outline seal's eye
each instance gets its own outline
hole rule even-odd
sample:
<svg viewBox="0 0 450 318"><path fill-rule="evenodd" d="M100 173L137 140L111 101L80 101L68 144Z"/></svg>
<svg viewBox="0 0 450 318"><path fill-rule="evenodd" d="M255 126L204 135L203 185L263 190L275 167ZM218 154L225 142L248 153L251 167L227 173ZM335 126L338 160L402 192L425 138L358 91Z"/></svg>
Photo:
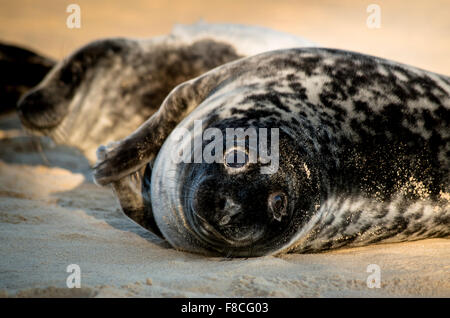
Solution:
<svg viewBox="0 0 450 318"><path fill-rule="evenodd" d="M269 209L274 219L278 221L281 221L282 217L287 214L287 197L284 193L280 192L276 192L276 193L271 194L268 199L268 203Z"/></svg>
<svg viewBox="0 0 450 318"><path fill-rule="evenodd" d="M227 151L224 157L224 162L225 166L229 168L236 169L244 167L249 162L249 158L247 153L243 150L239 149L232 149L228 151Z"/></svg>

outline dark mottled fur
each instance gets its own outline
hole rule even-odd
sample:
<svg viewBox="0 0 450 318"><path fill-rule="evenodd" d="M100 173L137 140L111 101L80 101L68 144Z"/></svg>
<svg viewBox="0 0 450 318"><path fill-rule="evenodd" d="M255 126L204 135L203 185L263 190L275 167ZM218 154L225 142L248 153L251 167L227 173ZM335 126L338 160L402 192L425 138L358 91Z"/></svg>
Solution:
<svg viewBox="0 0 450 318"><path fill-rule="evenodd" d="M218 253L239 256L252 256L283 251L314 252L345 246L354 246L381 242L410 240L428 237L447 237L450 233L450 203L445 196L450 190L449 162L450 138L450 81L447 77L370 56L338 50L310 48L276 51L244 59L218 68L196 79L178 86L167 98L159 111L134 133L103 154L105 159L96 166L95 177L100 184L117 182L152 162L169 134L186 115L206 120L211 127L279 127L283 130L280 141L280 170L270 177L255 174L253 168L243 174L230 177L215 164L198 168L186 168L206 172L212 178L206 186L192 183L195 173L188 178L179 175L187 188L195 186L199 195L206 195L202 202L212 204L201 211L214 211L216 206L222 205L220 196L239 202L246 216L236 221L234 228L260 222L262 217L259 211L267 210L265 197L276 189L284 189L289 192L291 215L289 220L269 225L268 236L246 247L218 246L187 233L188 240L183 244L182 239L168 238L177 248L204 253ZM201 109L209 109L207 117L198 114ZM173 190L161 188L162 194ZM164 228L163 233L176 233ZM212 221L217 215L210 215ZM170 222L163 227L171 227Z"/></svg>

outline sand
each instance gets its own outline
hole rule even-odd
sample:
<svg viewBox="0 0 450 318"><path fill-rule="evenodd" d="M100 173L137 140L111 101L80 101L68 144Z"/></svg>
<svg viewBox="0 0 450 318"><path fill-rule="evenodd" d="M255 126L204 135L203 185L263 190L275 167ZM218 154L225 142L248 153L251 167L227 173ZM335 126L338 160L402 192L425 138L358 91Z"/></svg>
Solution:
<svg viewBox="0 0 450 318"><path fill-rule="evenodd" d="M450 239L434 239L396 244L384 244L317 254L295 254L247 259L210 258L173 250L167 244L126 217L121 211L110 189L101 188L92 183L88 162L74 149L54 145L46 138L29 137L24 134L15 115L0 118L0 296L7 297L401 297L450 297ZM69 264L78 264L81 270L81 288L67 289L66 281L69 274L66 270ZM369 264L377 264L381 270L381 288L368 288L366 281L369 275L366 271Z"/></svg>

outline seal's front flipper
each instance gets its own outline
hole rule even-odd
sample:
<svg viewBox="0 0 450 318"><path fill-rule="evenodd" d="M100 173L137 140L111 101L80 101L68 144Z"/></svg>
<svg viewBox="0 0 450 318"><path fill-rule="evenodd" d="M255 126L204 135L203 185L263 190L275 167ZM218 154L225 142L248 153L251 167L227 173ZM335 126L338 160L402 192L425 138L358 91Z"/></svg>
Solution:
<svg viewBox="0 0 450 318"><path fill-rule="evenodd" d="M104 185L117 181L130 174L136 171L149 162L155 159L158 152L167 137L180 121L198 105L197 100L187 93L191 82L186 82L175 88L172 92L165 100L158 111L153 115L132 134L123 140L111 144L106 147L103 146L98 149L99 157L99 161L94 167L94 178L97 184Z"/></svg>
<svg viewBox="0 0 450 318"><path fill-rule="evenodd" d="M162 235L159 230L154 219L152 211L150 195L150 185L152 166L152 161L138 170L122 178L111 183L112 188L119 202L124 213L135 222L162 238ZM97 157L99 161L105 160L110 152L121 143L117 142L113 142L105 146L101 146L97 151Z"/></svg>
<svg viewBox="0 0 450 318"><path fill-rule="evenodd" d="M150 192L151 167L150 163L139 170L119 180L112 183L113 190L118 199L124 213L130 218L138 224L162 238L163 237L156 224L153 214L151 205Z"/></svg>
<svg viewBox="0 0 450 318"><path fill-rule="evenodd" d="M56 63L51 59L40 55L27 49L12 45L0 43L0 95L1 97L0 114L4 114L15 110L17 102L24 93L39 83Z"/></svg>
<svg viewBox="0 0 450 318"><path fill-rule="evenodd" d="M153 134L157 134L157 132L151 133L155 120L153 115L148 121L146 128L149 132L147 138L141 134L133 135L123 140L104 146L99 147L97 151L98 161L94 166L94 179L96 184L103 186L113 182L118 181L127 176L137 171L155 158L160 146L160 143L157 138L152 139Z"/></svg>

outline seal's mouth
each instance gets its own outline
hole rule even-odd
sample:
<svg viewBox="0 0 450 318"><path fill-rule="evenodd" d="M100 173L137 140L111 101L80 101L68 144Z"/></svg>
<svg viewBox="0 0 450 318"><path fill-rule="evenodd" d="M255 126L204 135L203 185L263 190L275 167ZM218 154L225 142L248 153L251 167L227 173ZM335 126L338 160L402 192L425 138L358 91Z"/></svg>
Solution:
<svg viewBox="0 0 450 318"><path fill-rule="evenodd" d="M187 214L189 218L192 228L201 240L203 240L216 249L231 248L249 248L257 242L264 235L264 231L255 225L253 226L241 227L237 229L237 225L232 225L224 226L222 230L228 230L232 233L233 227L240 232L240 236L227 236L217 229L201 216L190 206Z"/></svg>

